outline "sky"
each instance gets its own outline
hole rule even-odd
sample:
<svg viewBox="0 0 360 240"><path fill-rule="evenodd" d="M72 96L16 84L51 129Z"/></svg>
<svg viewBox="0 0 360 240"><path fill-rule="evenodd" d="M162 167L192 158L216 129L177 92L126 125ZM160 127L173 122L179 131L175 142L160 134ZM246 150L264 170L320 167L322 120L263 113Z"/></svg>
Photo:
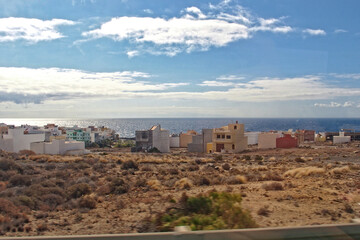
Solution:
<svg viewBox="0 0 360 240"><path fill-rule="evenodd" d="M214 0L182 1L154 0L150 1L130 0L0 0L0 118L143 118L154 117L163 118L220 117L293 118L360 118L360 0L291 0Z"/></svg>

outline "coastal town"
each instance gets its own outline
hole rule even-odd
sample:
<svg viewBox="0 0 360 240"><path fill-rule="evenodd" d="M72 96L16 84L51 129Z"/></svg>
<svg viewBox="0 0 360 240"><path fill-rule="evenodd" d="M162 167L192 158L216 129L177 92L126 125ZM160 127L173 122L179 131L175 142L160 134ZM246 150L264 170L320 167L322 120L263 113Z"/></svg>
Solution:
<svg viewBox="0 0 360 240"><path fill-rule="evenodd" d="M27 125L17 126L0 124L0 202L1 210L0 234L6 236L67 235L117 233L135 233L165 231L173 231L176 226L186 224L193 230L213 229L217 226L206 222L186 223L169 216L174 209L183 209L184 199L207 196L212 193L236 196L246 217L246 227L273 227L314 225L357 222L360 216L359 148L358 133L344 129L339 132L316 132L312 130L296 130L260 132L245 132L245 125L235 121L225 126L211 129L204 129L199 133L193 130L174 134L157 124L146 130L134 131L135 138L122 138L113 130L106 127L62 127L52 123L41 127ZM232 224L224 228L234 228Z"/></svg>
<svg viewBox="0 0 360 240"><path fill-rule="evenodd" d="M360 134L350 129L343 129L338 132L320 132L316 133L315 130L296 130L290 129L286 131L274 130L267 132L245 132L245 126L237 121L234 123L230 123L226 126L210 129L204 129L199 133L193 130L189 130L183 133L171 134L169 130L164 129L159 125L155 125L147 130L139 130L135 132L135 138L131 139L123 139L113 130L104 126L99 127L91 126L83 128L77 126L69 127L62 127L52 123L42 126L33 126L27 125L17 126L0 123L0 150L11 152L18 152L26 150L34 152L35 154L66 155L81 155L90 153L89 149L96 147L106 146L111 147L118 143L126 140L131 143L125 146L132 146L131 152L149 152L170 153L171 149L184 148L189 152L196 153L241 153L249 148L254 149L296 148L301 146L305 143L322 143L329 142L335 145L346 143L360 139Z"/></svg>

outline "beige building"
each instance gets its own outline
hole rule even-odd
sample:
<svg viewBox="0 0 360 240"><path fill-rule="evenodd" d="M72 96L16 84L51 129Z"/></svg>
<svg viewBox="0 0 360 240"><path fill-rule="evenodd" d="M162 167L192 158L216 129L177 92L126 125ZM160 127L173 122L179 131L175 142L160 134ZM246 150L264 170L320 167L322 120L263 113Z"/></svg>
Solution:
<svg viewBox="0 0 360 240"><path fill-rule="evenodd" d="M183 148L187 148L189 143L192 143L192 137L197 135L197 132L193 130L189 130L185 133L180 133L180 147Z"/></svg>
<svg viewBox="0 0 360 240"><path fill-rule="evenodd" d="M244 124L239 124L236 120L236 124L228 124L228 126L224 126L220 128L216 128L213 130L212 147L212 152L217 152L236 153L244 151L247 147L248 141L247 143L248 137L244 135Z"/></svg>
<svg viewBox="0 0 360 240"><path fill-rule="evenodd" d="M51 142L34 142L30 144L30 150L34 151L36 154L40 154L59 155L57 154L64 155L81 155L87 153L85 149L85 142L75 141L65 141L64 139L60 140L55 139Z"/></svg>
<svg viewBox="0 0 360 240"><path fill-rule="evenodd" d="M282 136L282 134L281 133L267 132L263 132L258 135L258 148L261 149L269 149L276 148L276 139Z"/></svg>

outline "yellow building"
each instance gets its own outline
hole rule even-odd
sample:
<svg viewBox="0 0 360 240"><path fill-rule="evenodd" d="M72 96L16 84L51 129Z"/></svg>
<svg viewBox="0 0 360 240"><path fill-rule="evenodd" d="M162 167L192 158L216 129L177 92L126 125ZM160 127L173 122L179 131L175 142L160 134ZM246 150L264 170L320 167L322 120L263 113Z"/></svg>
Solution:
<svg viewBox="0 0 360 240"><path fill-rule="evenodd" d="M247 147L247 136L244 135L244 124L239 124L236 120L236 124L228 124L228 126L224 126L220 128L215 128L213 132L212 151L213 152L239 153L240 152L244 151Z"/></svg>

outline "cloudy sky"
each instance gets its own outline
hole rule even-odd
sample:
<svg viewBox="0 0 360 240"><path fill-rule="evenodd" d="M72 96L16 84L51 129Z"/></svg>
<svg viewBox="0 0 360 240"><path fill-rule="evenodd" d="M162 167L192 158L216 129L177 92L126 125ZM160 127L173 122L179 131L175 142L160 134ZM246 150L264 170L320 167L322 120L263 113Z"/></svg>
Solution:
<svg viewBox="0 0 360 240"><path fill-rule="evenodd" d="M0 0L0 118L33 118L45 117L49 118L176 117L360 117L360 0L319 0L315 1L305 0L219 0L178 1L158 0L147 1L133 0L57 0L50 1L33 0Z"/></svg>

